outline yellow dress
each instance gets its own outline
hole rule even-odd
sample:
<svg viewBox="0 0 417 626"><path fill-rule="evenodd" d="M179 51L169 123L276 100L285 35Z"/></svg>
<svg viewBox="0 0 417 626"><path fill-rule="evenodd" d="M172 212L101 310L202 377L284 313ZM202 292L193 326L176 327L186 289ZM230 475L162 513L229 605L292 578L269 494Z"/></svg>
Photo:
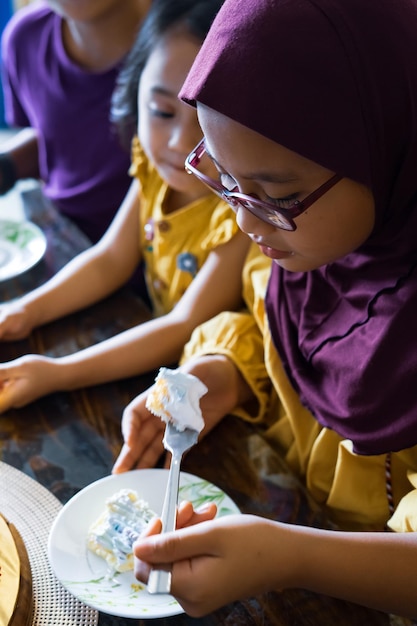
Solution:
<svg viewBox="0 0 417 626"><path fill-rule="evenodd" d="M282 453L291 469L302 478L315 500L327 508L330 516L340 528L353 529L383 530L387 525L392 531L417 531L417 446L389 455L366 456L354 454L351 442L339 436L335 431L322 427L301 403L284 370L270 334L264 306L264 298L270 270L270 261L255 252L249 257L244 270L245 299L249 310L243 313L222 313L196 329L184 350L183 361L194 355L214 353L226 355L234 362L253 390L258 400L257 414L248 413L243 406L233 412L241 418L264 424L266 436ZM390 510L389 501L394 505Z"/></svg>
<svg viewBox="0 0 417 626"><path fill-rule="evenodd" d="M148 289L155 315L163 315L169 312L181 298L213 249L231 239L238 231L234 214L230 206L214 194L209 194L171 213L164 213L164 202L169 192L169 188L145 156L137 138L135 138L132 147L132 163L129 173L140 182L140 224L142 257L145 262L145 272Z"/></svg>

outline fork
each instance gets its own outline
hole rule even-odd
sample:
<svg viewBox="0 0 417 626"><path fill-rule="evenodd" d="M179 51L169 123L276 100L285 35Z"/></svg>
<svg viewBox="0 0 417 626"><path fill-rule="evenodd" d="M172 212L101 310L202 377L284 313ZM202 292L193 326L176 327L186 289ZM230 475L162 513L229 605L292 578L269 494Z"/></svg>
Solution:
<svg viewBox="0 0 417 626"><path fill-rule="evenodd" d="M176 428L172 421L169 421L166 426L163 440L164 448L169 451L172 455L164 501L161 519L162 523L162 533L166 533L175 530L176 522L176 509L178 501L178 496L181 460L184 453L197 443L199 432L193 429L187 428L181 431ZM154 569L150 571L147 588L149 593L153 594L170 593L171 583L171 569Z"/></svg>

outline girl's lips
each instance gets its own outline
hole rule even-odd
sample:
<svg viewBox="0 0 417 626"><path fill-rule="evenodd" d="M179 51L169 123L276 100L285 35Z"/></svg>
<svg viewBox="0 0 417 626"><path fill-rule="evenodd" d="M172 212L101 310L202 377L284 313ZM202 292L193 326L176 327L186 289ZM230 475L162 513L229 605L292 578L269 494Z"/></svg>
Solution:
<svg viewBox="0 0 417 626"><path fill-rule="evenodd" d="M292 252L288 252L277 250L268 246L258 244L261 251L264 255L272 259L278 260L290 257L293 253Z"/></svg>

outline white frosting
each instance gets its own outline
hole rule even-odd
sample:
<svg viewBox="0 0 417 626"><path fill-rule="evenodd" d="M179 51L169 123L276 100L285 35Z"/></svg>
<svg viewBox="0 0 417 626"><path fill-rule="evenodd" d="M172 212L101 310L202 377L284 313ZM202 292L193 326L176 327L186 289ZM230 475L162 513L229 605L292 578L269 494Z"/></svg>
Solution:
<svg viewBox="0 0 417 626"><path fill-rule="evenodd" d="M188 428L201 432L204 426L204 422L199 403L200 399L208 390L206 386L200 379L193 375L184 373L177 369L173 370L162 367L159 372L155 380L155 385L150 391L147 399L146 406L150 411L159 417L165 422L172 421L177 429L181 431Z"/></svg>
<svg viewBox="0 0 417 626"><path fill-rule="evenodd" d="M152 518L156 516L145 501L139 499L135 491L128 489L122 489L106 501L106 507L103 513L91 526L88 533L87 542L88 548L99 556L105 559L112 569L121 572L133 569L133 544Z"/></svg>

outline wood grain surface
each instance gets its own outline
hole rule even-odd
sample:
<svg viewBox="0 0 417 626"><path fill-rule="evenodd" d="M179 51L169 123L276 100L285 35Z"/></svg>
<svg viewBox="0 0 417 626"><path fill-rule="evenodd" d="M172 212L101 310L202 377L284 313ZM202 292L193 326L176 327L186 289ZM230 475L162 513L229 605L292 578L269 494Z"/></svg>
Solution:
<svg viewBox="0 0 417 626"><path fill-rule="evenodd" d="M32 622L33 607L32 584L32 574L28 555L23 541L15 526L4 517L15 543L20 563L20 576L19 591L14 611L8 626L29 626Z"/></svg>

